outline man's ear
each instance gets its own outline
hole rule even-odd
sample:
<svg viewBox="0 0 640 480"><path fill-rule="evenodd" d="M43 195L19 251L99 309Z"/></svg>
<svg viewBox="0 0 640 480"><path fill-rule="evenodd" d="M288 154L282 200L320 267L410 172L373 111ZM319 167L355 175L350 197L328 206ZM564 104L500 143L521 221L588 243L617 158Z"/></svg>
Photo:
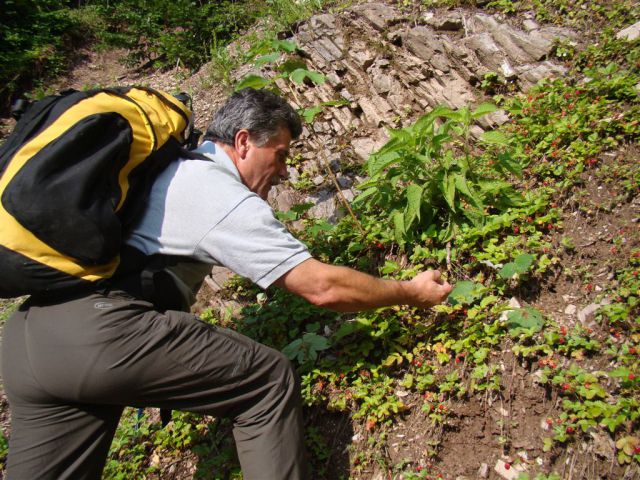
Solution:
<svg viewBox="0 0 640 480"><path fill-rule="evenodd" d="M241 129L236 133L235 138L235 144L234 146L240 158L243 159L245 158L248 152L249 148L249 131L245 129Z"/></svg>

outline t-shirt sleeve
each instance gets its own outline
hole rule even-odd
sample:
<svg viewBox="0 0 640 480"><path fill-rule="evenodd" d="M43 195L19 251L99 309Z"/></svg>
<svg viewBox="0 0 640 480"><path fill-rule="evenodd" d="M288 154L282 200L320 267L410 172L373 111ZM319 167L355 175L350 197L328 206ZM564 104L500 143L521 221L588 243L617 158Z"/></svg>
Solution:
<svg viewBox="0 0 640 480"><path fill-rule="evenodd" d="M198 245L198 257L209 257L238 274L251 280L262 288L266 288L288 271L311 257L305 245L288 232L282 223L277 220L268 204L255 195L246 198L208 232Z"/></svg>

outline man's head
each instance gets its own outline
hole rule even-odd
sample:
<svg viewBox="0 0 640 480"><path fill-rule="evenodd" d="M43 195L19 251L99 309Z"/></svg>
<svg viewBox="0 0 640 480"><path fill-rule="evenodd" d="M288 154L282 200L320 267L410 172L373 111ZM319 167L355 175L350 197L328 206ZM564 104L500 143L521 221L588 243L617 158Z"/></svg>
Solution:
<svg viewBox="0 0 640 480"><path fill-rule="evenodd" d="M289 151L289 144L292 139L300 136L302 129L300 119L295 110L282 98L266 90L256 90L247 88L233 94L214 116L204 138L220 144L230 156L238 169L243 182L253 191L265 200L271 187L287 176L286 161Z"/></svg>

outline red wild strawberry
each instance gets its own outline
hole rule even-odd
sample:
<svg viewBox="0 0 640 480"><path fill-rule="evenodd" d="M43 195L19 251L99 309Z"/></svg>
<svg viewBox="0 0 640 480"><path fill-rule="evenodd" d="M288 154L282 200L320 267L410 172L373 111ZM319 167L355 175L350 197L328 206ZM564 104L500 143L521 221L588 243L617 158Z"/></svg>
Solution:
<svg viewBox="0 0 640 480"><path fill-rule="evenodd" d="M553 424L553 420L551 418L547 418L546 421L546 422L548 426L552 426Z"/></svg>
<svg viewBox="0 0 640 480"><path fill-rule="evenodd" d="M631 372L628 376L628 380L631 381L635 380L635 375L632 373Z"/></svg>
<svg viewBox="0 0 640 480"><path fill-rule="evenodd" d="M565 337L561 336L562 337L559 337L558 343L560 344L564 344L565 342Z"/></svg>
<svg viewBox="0 0 640 480"><path fill-rule="evenodd" d="M513 229L514 233L517 234L519 233L519 227L517 226L516 225Z"/></svg>
<svg viewBox="0 0 640 480"><path fill-rule="evenodd" d="M560 330L562 335L565 336L567 335L568 331L567 327L563 325L564 326L561 326Z"/></svg>
<svg viewBox="0 0 640 480"><path fill-rule="evenodd" d="M637 351L635 347L631 347L630 349L629 347L629 353L632 354L636 354Z"/></svg>
<svg viewBox="0 0 640 480"><path fill-rule="evenodd" d="M511 467L512 466L508 463L505 463L504 466L505 470L509 470Z"/></svg>
<svg viewBox="0 0 640 480"><path fill-rule="evenodd" d="M594 288L592 283L588 283L585 288L586 288L587 291L592 291L593 289Z"/></svg>
<svg viewBox="0 0 640 480"><path fill-rule="evenodd" d="M561 388L565 391L567 391L571 389L571 386L567 383L565 383L561 385Z"/></svg>
<svg viewBox="0 0 640 480"><path fill-rule="evenodd" d="M640 455L640 447L634 447L634 454L636 455Z"/></svg>
<svg viewBox="0 0 640 480"><path fill-rule="evenodd" d="M572 426L568 426L567 428L566 426L566 433L569 434L573 434L574 432L574 428Z"/></svg>

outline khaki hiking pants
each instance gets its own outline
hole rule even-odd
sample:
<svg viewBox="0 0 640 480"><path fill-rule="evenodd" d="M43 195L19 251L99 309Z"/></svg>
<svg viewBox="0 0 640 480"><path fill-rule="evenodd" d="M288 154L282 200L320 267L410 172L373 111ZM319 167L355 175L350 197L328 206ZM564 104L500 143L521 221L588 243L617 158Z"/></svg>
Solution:
<svg viewBox="0 0 640 480"><path fill-rule="evenodd" d="M94 294L56 304L38 304L28 301L8 320L4 330L2 354L2 375L12 414L11 432L6 474L9 480L61 479L99 479L124 406L149 406L195 412L233 419L235 440L244 478L274 480L308 478L304 453L299 383L288 359L278 352L231 331L206 324L191 314L172 311L158 314L149 303L133 299L122 291L106 295Z"/></svg>

